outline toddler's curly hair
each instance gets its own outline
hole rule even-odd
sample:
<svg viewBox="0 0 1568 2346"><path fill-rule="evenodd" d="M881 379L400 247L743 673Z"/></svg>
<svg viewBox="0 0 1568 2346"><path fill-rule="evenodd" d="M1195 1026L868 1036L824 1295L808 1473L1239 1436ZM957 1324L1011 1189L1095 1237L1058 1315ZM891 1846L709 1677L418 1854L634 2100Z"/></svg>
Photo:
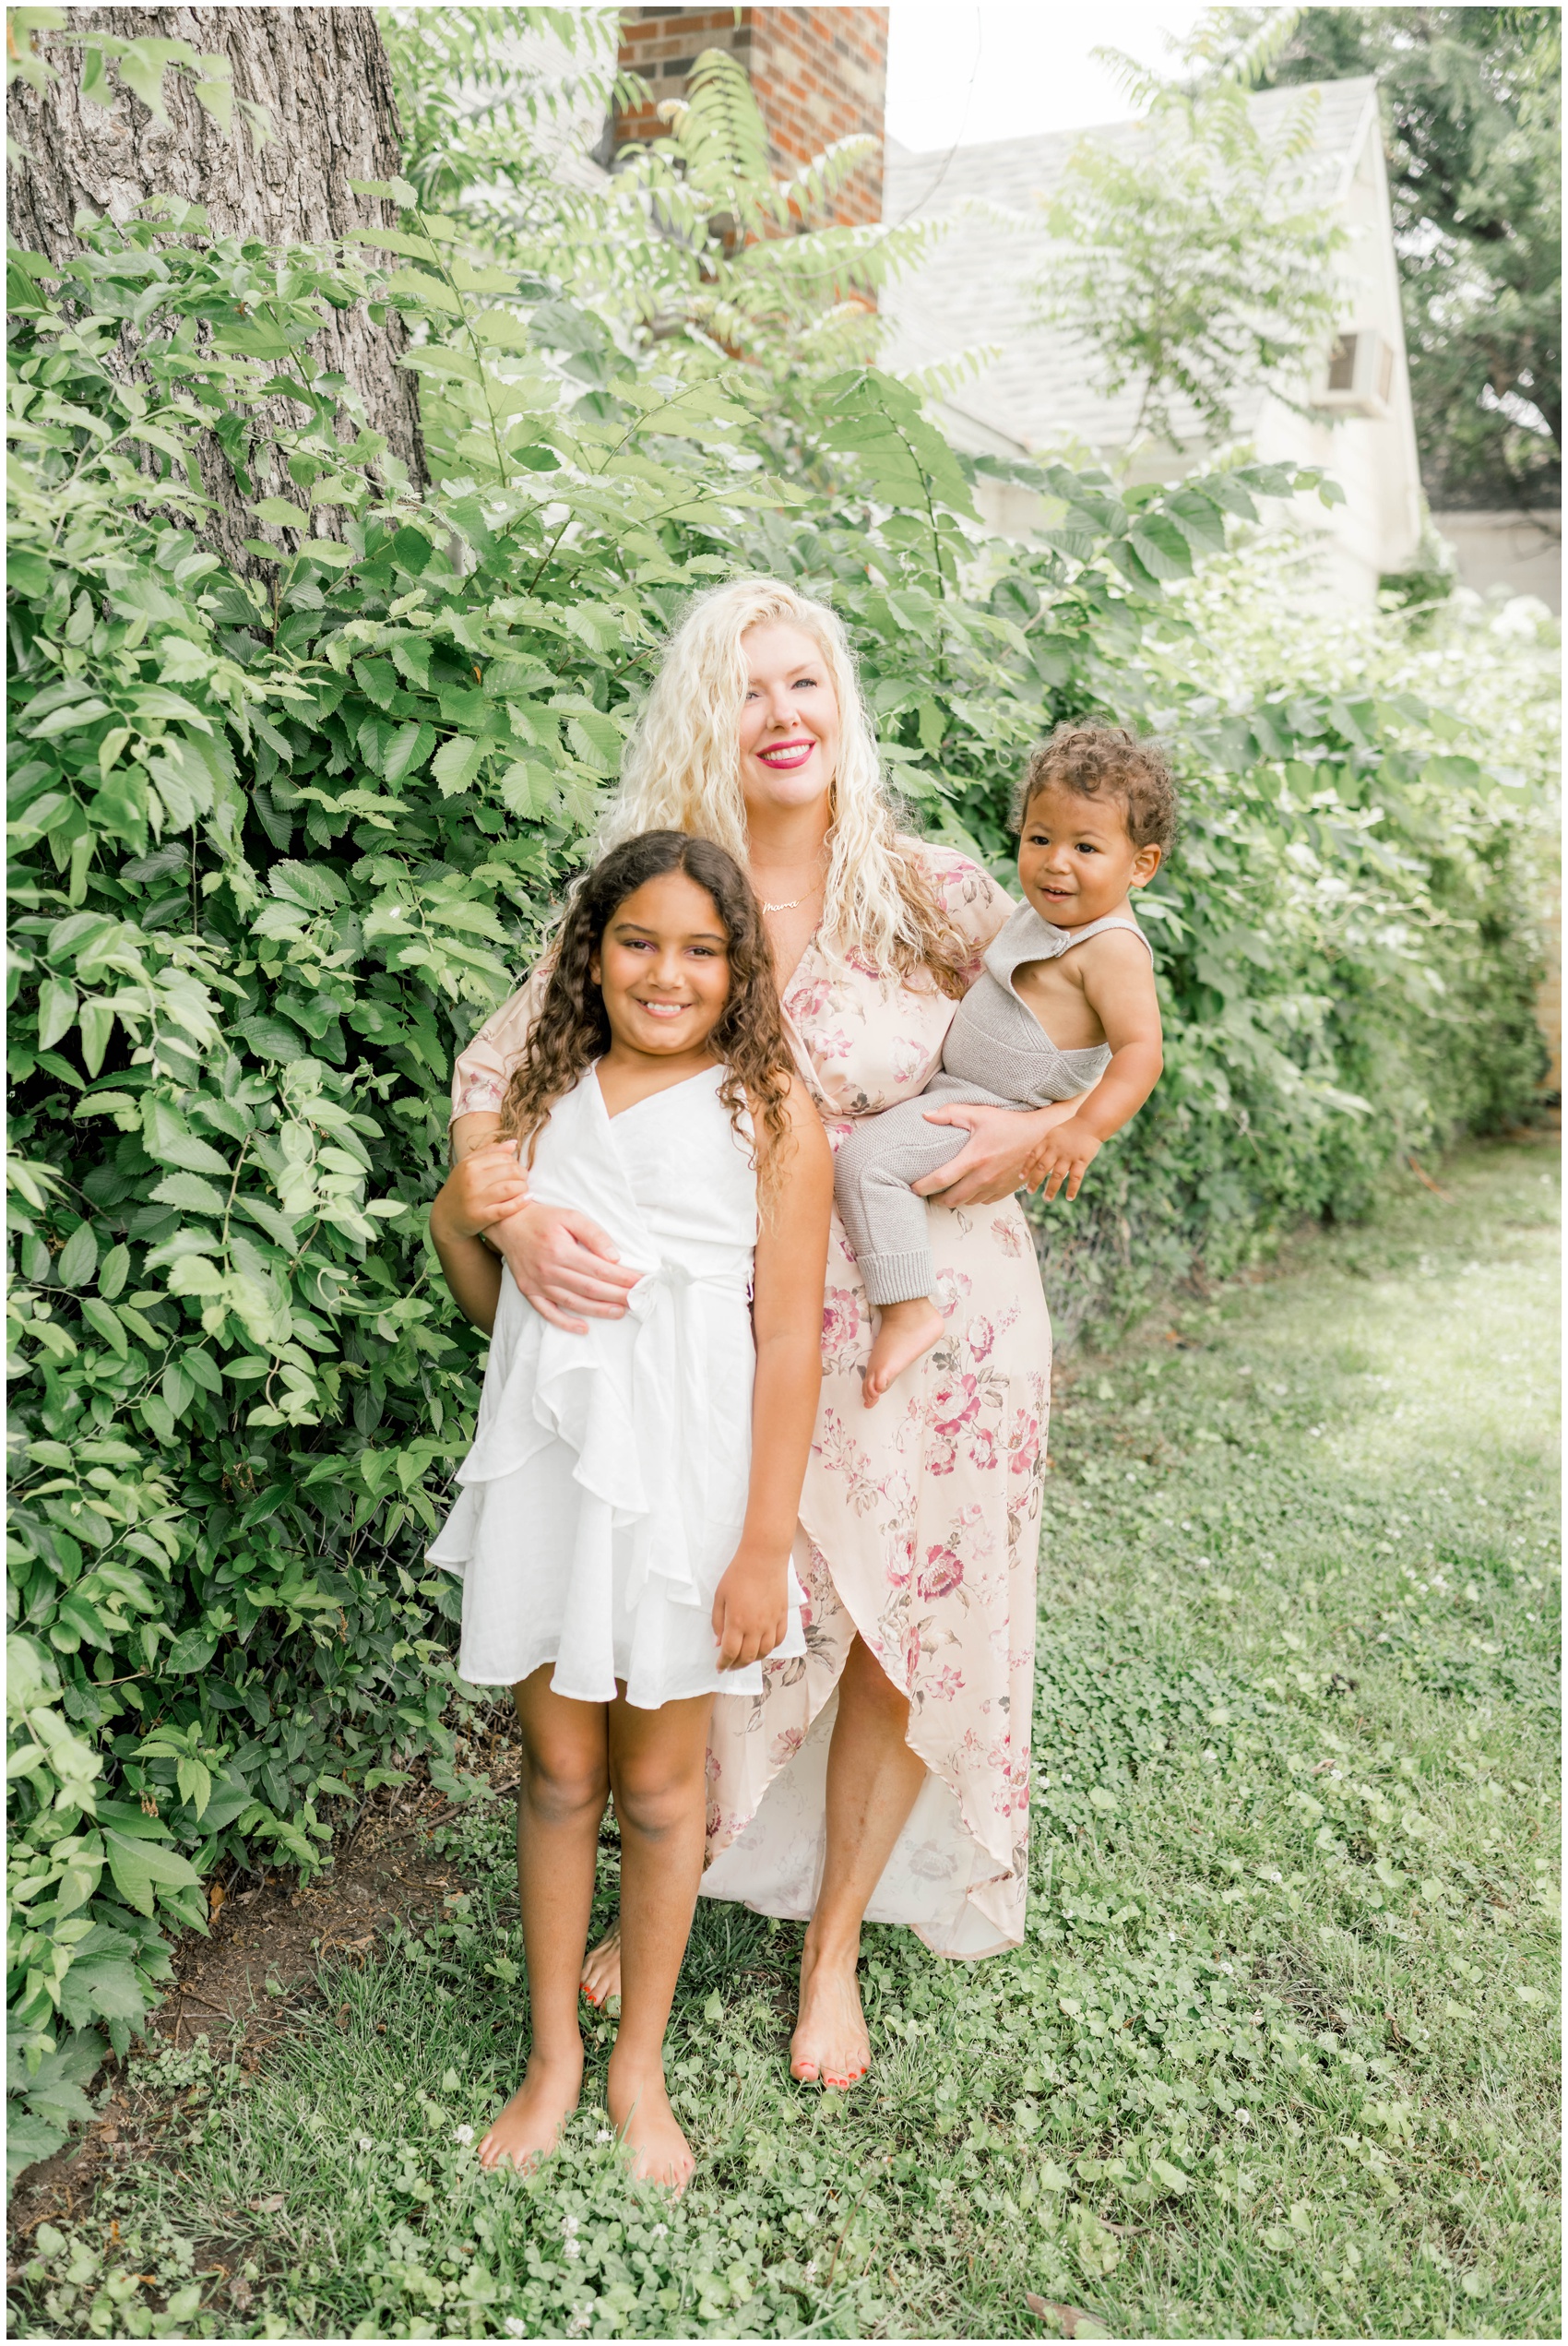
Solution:
<svg viewBox="0 0 1568 2346"><path fill-rule="evenodd" d="M1011 820L1014 832L1021 832L1034 798L1044 789L1059 785L1087 800L1113 798L1123 809L1128 834L1134 847L1157 846L1168 857L1177 836L1179 811L1176 783L1158 743L1138 739L1124 728L1091 721L1068 721L1058 724L1048 738L1031 750L1012 803Z"/></svg>

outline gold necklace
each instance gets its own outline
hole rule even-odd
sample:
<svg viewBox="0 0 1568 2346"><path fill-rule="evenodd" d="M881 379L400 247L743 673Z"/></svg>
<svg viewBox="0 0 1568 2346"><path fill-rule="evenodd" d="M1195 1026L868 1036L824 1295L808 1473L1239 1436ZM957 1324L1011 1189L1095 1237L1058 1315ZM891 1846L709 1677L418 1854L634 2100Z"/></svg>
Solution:
<svg viewBox="0 0 1568 2346"><path fill-rule="evenodd" d="M764 915L797 909L820 891L825 884L820 875L808 889L794 899L777 902L762 901L760 907Z"/></svg>

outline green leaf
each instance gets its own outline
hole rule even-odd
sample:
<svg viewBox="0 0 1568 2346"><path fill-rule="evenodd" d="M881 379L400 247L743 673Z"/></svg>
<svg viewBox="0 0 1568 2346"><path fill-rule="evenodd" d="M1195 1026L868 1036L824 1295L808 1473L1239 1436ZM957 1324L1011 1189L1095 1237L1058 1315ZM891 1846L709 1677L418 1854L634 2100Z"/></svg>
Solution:
<svg viewBox="0 0 1568 2346"><path fill-rule="evenodd" d="M441 279L423 270L404 269L394 272L387 281L386 292L402 304L428 307L446 316L462 317L463 306L460 297Z"/></svg>
<svg viewBox="0 0 1568 2346"><path fill-rule="evenodd" d="M166 1400L159 1394L144 1392L138 1404L142 1417L160 1443L167 1445L174 1440L176 1433L176 1420Z"/></svg>
<svg viewBox="0 0 1568 2346"><path fill-rule="evenodd" d="M100 1294L111 1301L122 1292L128 1275L131 1260L129 1250L124 1244L116 1244L105 1256L99 1272L98 1283Z"/></svg>
<svg viewBox="0 0 1568 2346"><path fill-rule="evenodd" d="M215 1173L226 1180L231 1177L232 1168L220 1153L194 1134L173 1135L160 1142L160 1153L172 1164L192 1172Z"/></svg>
<svg viewBox="0 0 1568 2346"><path fill-rule="evenodd" d="M153 1186L150 1195L156 1201L178 1207L186 1211L221 1216L226 1211L226 1195L211 1184L188 1172L178 1172L165 1176Z"/></svg>
<svg viewBox="0 0 1568 2346"><path fill-rule="evenodd" d="M185 1675L200 1673L208 1669L217 1649L217 1637L200 1629L189 1629L176 1637L164 1656L163 1668L172 1674Z"/></svg>
<svg viewBox="0 0 1568 2346"><path fill-rule="evenodd" d="M91 1223L84 1221L68 1237L56 1260L56 1269L62 1283L68 1288L77 1289L86 1285L92 1277L98 1263L98 1243Z"/></svg>
<svg viewBox="0 0 1568 2346"><path fill-rule="evenodd" d="M131 1965L123 1959L101 1956L73 1963L61 1984L61 2015L72 2028L84 2028L100 2019L122 2019L137 2026L147 2015L148 2000Z"/></svg>
<svg viewBox="0 0 1568 2346"><path fill-rule="evenodd" d="M108 703L97 698L89 697L53 710L32 728L30 739L51 738L96 721L110 713Z"/></svg>
<svg viewBox="0 0 1568 2346"><path fill-rule="evenodd" d="M1193 566L1191 550L1182 530L1172 520L1158 515L1145 515L1135 521L1128 534L1128 542L1139 560L1154 578L1163 581L1191 576Z"/></svg>
<svg viewBox="0 0 1568 2346"><path fill-rule="evenodd" d="M7 2182L12 2185L27 2167L51 2158L67 2140L66 2127L44 2117L12 2108L7 2114L6 2135Z"/></svg>
<svg viewBox="0 0 1568 2346"><path fill-rule="evenodd" d="M96 1077L101 1067L113 1032L115 1014L108 1003L95 999L83 1001L79 1013L83 1059L89 1077Z"/></svg>
<svg viewBox="0 0 1568 2346"><path fill-rule="evenodd" d="M88 1322L119 1357L124 1358L128 1349L126 1335L118 1316L111 1305L95 1296L83 1299L81 1308L84 1320Z"/></svg>
<svg viewBox="0 0 1568 2346"><path fill-rule="evenodd" d="M239 1030L258 1056L289 1066L308 1055L307 1049L297 1031L281 1019L256 1015L239 1021Z"/></svg>
<svg viewBox="0 0 1568 2346"><path fill-rule="evenodd" d="M38 1043L41 1050L51 1049L67 1034L76 1022L78 995L73 984L46 977L39 987Z"/></svg>
<svg viewBox="0 0 1568 2346"><path fill-rule="evenodd" d="M457 733L447 739L436 753L432 770L442 797L451 797L467 789L477 775L484 756L484 744Z"/></svg>
<svg viewBox="0 0 1568 2346"><path fill-rule="evenodd" d="M534 337L529 322L512 312L492 308L480 313L471 322L472 331L481 345L509 351L523 351L534 348Z"/></svg>
<svg viewBox="0 0 1568 2346"><path fill-rule="evenodd" d="M198 1888L200 1880L190 1864L169 1846L142 1840L131 1840L117 1831L106 1830L103 1837L111 1872L118 1891L136 1911L149 1917L153 1914L158 1889Z"/></svg>
<svg viewBox="0 0 1568 2346"><path fill-rule="evenodd" d="M211 1792L211 1778L209 1770L203 1763L187 1756L180 1757L176 1764L176 1784L181 1796L191 1804L199 1822L207 1809Z"/></svg>
<svg viewBox="0 0 1568 2346"><path fill-rule="evenodd" d="M394 737L386 753L383 764L384 778L389 786L394 786L420 768L428 757L436 739L434 728L429 724L410 722L402 726Z"/></svg>
<svg viewBox="0 0 1568 2346"><path fill-rule="evenodd" d="M417 191L408 181L399 176L386 181L350 179L348 184L351 192L388 201L402 208L417 208L420 200Z"/></svg>

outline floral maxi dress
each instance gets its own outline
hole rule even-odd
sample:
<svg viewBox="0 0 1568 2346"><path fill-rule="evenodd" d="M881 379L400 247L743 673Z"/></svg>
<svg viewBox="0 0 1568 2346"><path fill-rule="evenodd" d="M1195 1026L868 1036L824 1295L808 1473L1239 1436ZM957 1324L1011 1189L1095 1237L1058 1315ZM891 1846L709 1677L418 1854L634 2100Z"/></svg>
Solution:
<svg viewBox="0 0 1568 2346"><path fill-rule="evenodd" d="M930 1772L867 1911L870 1921L908 1924L942 1956L980 1958L1021 1942L1025 1911L1036 1570L1049 1397L1051 1328L1030 1235L1016 1198L995 1207L927 1208L944 1329L934 1347L868 1411L860 1385L872 1338L871 1308L836 1212L830 1242L823 1327L823 1387L793 1559L806 1595L806 1656L766 1663L761 1697L718 1697L708 1743L708 1864L702 1892L802 1920L814 1909L824 1859L826 1760L840 1674L856 1631L910 1705L908 1740ZM837 1149L855 1120L919 1093L936 1067L955 1004L932 987L884 979L869 967L832 959L814 940L790 981L783 1002L797 1062ZM452 1113L495 1110L533 1008L526 988L491 1019L457 1062ZM971 861L927 844L925 867L979 959L1013 910L1012 899Z"/></svg>

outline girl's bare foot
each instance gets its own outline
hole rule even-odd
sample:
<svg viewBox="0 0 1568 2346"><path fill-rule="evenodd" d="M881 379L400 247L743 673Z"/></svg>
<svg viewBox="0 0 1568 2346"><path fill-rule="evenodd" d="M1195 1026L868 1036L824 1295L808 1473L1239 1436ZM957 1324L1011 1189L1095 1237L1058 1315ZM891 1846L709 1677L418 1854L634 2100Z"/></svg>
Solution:
<svg viewBox="0 0 1568 2346"><path fill-rule="evenodd" d="M585 1957L581 1976L581 1989L588 2001L598 2008L603 2008L611 1996L619 1997L621 1991L621 1945L619 1921L612 1924L602 1939Z"/></svg>
<svg viewBox="0 0 1568 2346"><path fill-rule="evenodd" d="M879 1307L879 1321L863 1379L864 1406L873 1407L894 1381L935 1342L943 1328L942 1315L929 1299L923 1297Z"/></svg>
<svg viewBox="0 0 1568 2346"><path fill-rule="evenodd" d="M564 2126L578 2104L584 2060L580 2048L575 2057L547 2062L536 2054L529 2060L523 2082L482 2139L477 2151L481 2164L489 2170L508 2160L524 2172L557 2148Z"/></svg>
<svg viewBox="0 0 1568 2346"><path fill-rule="evenodd" d="M815 1955L809 1939L802 1953L798 2024L791 2039L790 2074L800 2082L817 2082L841 2090L868 2074L872 2054L861 2008L853 1956L846 1963L826 1961Z"/></svg>
<svg viewBox="0 0 1568 2346"><path fill-rule="evenodd" d="M633 2178L683 2191L695 2172L695 2161L671 2105L661 2068L657 2066L635 2076L624 2066L619 2068L612 2053L607 2075L607 2104L621 2142L629 2153Z"/></svg>

